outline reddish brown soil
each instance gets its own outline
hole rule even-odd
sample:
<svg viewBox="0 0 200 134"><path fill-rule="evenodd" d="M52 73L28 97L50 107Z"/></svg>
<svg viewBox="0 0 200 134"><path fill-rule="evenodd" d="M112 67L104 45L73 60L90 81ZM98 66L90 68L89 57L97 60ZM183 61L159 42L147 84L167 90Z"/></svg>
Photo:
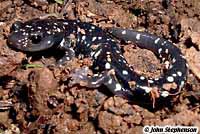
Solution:
<svg viewBox="0 0 200 134"><path fill-rule="evenodd" d="M52 3L45 0L31 0L27 1L19 0L1 0L0 3L0 133L52 133L61 134L65 133L70 134L90 134L99 133L97 134L112 133L125 134L142 133L143 126L148 125L182 125L197 126L200 128L200 66L200 42L199 38L200 32L200 0L137 0L126 2L119 0L83 0L70 0L65 7L56 3ZM135 29L152 33L170 40L175 43L181 49L187 60L189 65L189 69L187 82L181 94L172 100L168 100L166 106L163 101L157 102L154 109L151 101L135 102L129 102L122 98L114 96L110 93L106 87L101 87L97 89L90 89L78 86L69 87L68 82L69 74L73 69L89 65L90 61L86 59L82 61L76 59L72 61L66 66L62 68L58 68L54 67L50 68L45 67L46 64L51 64L55 62L55 57L47 55L40 56L35 59L26 59L27 55L21 52L17 52L8 47L7 42L7 38L10 32L10 27L15 21L20 20L24 21L39 17L45 17L53 14L60 18L65 17L69 19L79 19L84 22L90 22L105 29L105 28L117 26ZM146 50L141 49L132 44L126 46L122 45L126 59L134 68L138 72L147 76L151 76L155 77L161 75L163 66L154 54ZM24 66L27 62L36 66L28 69Z"/></svg>

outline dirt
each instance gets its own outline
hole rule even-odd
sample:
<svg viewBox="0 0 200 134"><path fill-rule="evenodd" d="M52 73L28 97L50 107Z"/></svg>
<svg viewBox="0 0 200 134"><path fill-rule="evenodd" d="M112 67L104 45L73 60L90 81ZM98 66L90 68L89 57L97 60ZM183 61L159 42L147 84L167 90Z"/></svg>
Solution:
<svg viewBox="0 0 200 134"><path fill-rule="evenodd" d="M177 125L196 126L200 128L200 66L200 53L199 49L200 43L199 39L200 31L200 4L199 0L137 0L133 1L113 0L75 0L69 0L65 6L59 4L53 1L41 0L31 0L27 1L19 0L7 0L5 1L0 1L0 133L4 133L8 134L13 133L48 133L64 134L62 133L74 134L78 133L85 134L91 134L96 133L101 134L118 133L131 134L136 133L141 134L145 125ZM73 69L91 65L90 61L87 58L82 61L75 59L70 62L63 68L50 67L46 66L54 63L56 56L46 54L32 58L24 53L15 51L8 47L7 38L10 33L10 28L13 23L18 20L24 21L39 17L45 18L45 17L53 15L58 18L79 19L84 22L90 22L104 29L117 26L136 29L142 31L147 31L170 40L183 52L189 65L188 78L181 94L175 98L165 101L157 101L154 108L152 101L140 99L135 102L130 102L120 97L113 96L105 86L95 89L91 89L77 85L70 87L68 83L69 75ZM163 65L157 57L150 51L138 48L136 44L125 45L121 42L125 57L132 67L139 73L148 76L157 77L162 73Z"/></svg>

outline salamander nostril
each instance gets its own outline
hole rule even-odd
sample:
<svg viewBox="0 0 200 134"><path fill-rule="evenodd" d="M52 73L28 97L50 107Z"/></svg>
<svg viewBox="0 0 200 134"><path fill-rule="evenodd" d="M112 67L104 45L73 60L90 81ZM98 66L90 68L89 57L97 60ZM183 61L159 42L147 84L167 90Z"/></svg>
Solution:
<svg viewBox="0 0 200 134"><path fill-rule="evenodd" d="M30 39L32 42L32 44L38 44L42 39L41 35L40 35L34 34L36 35L32 35L30 38Z"/></svg>

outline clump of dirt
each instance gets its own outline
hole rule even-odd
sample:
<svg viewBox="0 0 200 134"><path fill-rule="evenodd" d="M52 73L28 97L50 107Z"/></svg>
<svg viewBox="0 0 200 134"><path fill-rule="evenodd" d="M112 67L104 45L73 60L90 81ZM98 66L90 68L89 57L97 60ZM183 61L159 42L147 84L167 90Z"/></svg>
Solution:
<svg viewBox="0 0 200 134"><path fill-rule="evenodd" d="M200 84L199 67L200 63L199 53L200 43L199 39L200 31L199 27L200 21L200 4L199 0L170 0L163 0L159 1L151 0L146 1L138 0L132 1L108 0L78 0L74 1L70 0L64 6L52 1L42 0L25 1L19 0L7 0L5 1L0 1L0 133L84 133L122 133L126 134L137 133L142 133L143 126L148 125L177 125L196 126L200 128L200 116L199 99ZM179 96L165 102L155 100L156 105L153 109L153 101L140 99L140 103L130 102L120 97L113 96L106 87L102 86L100 88L90 89L79 85L69 86L70 72L77 68L92 65L89 59L80 60L74 59L62 68L51 66L55 61L56 55L43 54L39 56L31 55L32 58L24 53L13 50L8 47L7 38L10 33L11 24L18 20L24 21L40 17L45 18L52 15L58 18L78 19L84 22L90 22L104 29L111 27L117 27L133 28L141 31L145 31L168 39L175 43L181 50L186 57L189 65L188 79L183 90ZM163 66L155 55L149 51L138 48L136 44L125 45L121 42L124 53L127 60L137 73L142 74L148 77L157 77L162 74ZM166 102L168 105L161 105Z"/></svg>

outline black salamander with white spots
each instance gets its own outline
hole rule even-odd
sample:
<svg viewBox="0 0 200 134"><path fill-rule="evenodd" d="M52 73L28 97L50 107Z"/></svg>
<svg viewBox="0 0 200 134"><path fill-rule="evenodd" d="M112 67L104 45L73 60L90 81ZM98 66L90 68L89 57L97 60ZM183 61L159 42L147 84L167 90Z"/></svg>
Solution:
<svg viewBox="0 0 200 134"><path fill-rule="evenodd" d="M141 94L144 95L149 95L155 88L158 96L164 98L179 93L185 82L187 69L186 61L180 50L170 42L160 37L146 33L138 32L131 30L116 28L110 28L110 35L98 27L89 23L86 23L75 20L51 19L46 19L42 20L38 19L34 19L23 23L18 21L13 24L11 28L12 32L8 39L10 46L21 51L32 52L44 51L50 48L54 48L56 50L64 51L65 55L61 59L56 62L59 66L75 57L90 58L93 62L91 69L94 73L92 76L88 74L89 68L84 68L78 69L72 74L73 84L78 83L85 83L85 86L93 88L101 86L103 84L112 92L117 95L129 98L133 95ZM147 78L138 74L132 70L123 55L119 43L112 38L113 36L126 41L131 41L135 43L140 47L150 50L156 54L166 65L167 71L158 78Z"/></svg>

